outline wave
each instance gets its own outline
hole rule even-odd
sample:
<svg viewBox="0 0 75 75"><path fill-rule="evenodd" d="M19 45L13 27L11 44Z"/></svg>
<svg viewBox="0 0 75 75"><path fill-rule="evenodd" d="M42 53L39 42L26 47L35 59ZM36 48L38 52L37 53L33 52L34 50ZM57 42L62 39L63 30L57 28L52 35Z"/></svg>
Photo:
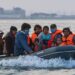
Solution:
<svg viewBox="0 0 75 75"><path fill-rule="evenodd" d="M20 56L17 58L15 58L11 59L13 58L9 59L4 59L0 60L0 68L19 68L30 69L28 68L36 69L34 68L39 69L49 69L52 68L50 69L61 68L68 68L66 69L71 68L75 68L75 60L72 59L66 60L60 58L48 59L50 60L46 59L43 59L36 56Z"/></svg>

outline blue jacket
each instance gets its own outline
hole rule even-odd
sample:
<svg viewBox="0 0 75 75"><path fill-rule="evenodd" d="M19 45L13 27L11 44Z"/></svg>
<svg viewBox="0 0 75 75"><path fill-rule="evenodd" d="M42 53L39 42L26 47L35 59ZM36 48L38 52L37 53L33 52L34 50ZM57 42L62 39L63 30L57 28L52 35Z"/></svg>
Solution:
<svg viewBox="0 0 75 75"><path fill-rule="evenodd" d="M14 51L14 55L16 55L16 56L24 54L24 51L28 51L27 52L31 51L31 49L28 44L27 39L27 37L23 32L19 31L16 35L15 44Z"/></svg>

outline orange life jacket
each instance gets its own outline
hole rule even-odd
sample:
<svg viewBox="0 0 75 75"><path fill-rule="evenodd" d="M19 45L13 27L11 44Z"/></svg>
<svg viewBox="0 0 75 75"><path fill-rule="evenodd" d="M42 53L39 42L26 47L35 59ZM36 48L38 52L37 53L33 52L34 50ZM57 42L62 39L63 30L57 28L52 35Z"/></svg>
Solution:
<svg viewBox="0 0 75 75"><path fill-rule="evenodd" d="M33 33L31 37L32 42L34 43L35 39L38 37L36 33Z"/></svg>
<svg viewBox="0 0 75 75"><path fill-rule="evenodd" d="M51 47L52 44L56 35L61 34L62 34L62 30L55 30L57 31L51 34L51 38L48 42L48 47Z"/></svg>
<svg viewBox="0 0 75 75"><path fill-rule="evenodd" d="M51 40L53 41L55 37L57 34L61 34L62 32L62 30L56 30L56 32L52 34L51 35Z"/></svg>
<svg viewBox="0 0 75 75"><path fill-rule="evenodd" d="M74 45L73 40L74 34L70 34L67 38L63 36L62 39L62 45L61 43L62 46L67 45Z"/></svg>

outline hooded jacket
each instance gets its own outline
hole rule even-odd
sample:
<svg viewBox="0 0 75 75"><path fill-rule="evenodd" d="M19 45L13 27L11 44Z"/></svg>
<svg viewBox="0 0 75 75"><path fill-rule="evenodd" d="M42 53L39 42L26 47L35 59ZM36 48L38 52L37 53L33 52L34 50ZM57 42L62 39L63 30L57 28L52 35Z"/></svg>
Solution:
<svg viewBox="0 0 75 75"><path fill-rule="evenodd" d="M7 53L9 55L12 53L14 53L14 50L15 38L11 33L10 31L5 37L5 41Z"/></svg>
<svg viewBox="0 0 75 75"><path fill-rule="evenodd" d="M24 54L24 52L28 52L32 50L31 49L28 44L27 37L28 36L21 31L20 31L18 32L17 32L15 41L14 54L15 55L17 56L20 55Z"/></svg>

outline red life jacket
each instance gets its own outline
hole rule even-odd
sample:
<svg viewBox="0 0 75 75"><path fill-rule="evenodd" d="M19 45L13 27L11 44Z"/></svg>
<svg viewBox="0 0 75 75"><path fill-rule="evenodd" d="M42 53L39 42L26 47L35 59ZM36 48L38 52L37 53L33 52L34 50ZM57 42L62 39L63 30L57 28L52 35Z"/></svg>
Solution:
<svg viewBox="0 0 75 75"><path fill-rule="evenodd" d="M51 46L54 40L55 36L62 33L62 30L56 30L56 33L55 31L52 35L51 33L51 38L48 42L48 47L52 47Z"/></svg>
<svg viewBox="0 0 75 75"><path fill-rule="evenodd" d="M39 48L39 46L37 44L34 48L34 51L37 52Z"/></svg>

